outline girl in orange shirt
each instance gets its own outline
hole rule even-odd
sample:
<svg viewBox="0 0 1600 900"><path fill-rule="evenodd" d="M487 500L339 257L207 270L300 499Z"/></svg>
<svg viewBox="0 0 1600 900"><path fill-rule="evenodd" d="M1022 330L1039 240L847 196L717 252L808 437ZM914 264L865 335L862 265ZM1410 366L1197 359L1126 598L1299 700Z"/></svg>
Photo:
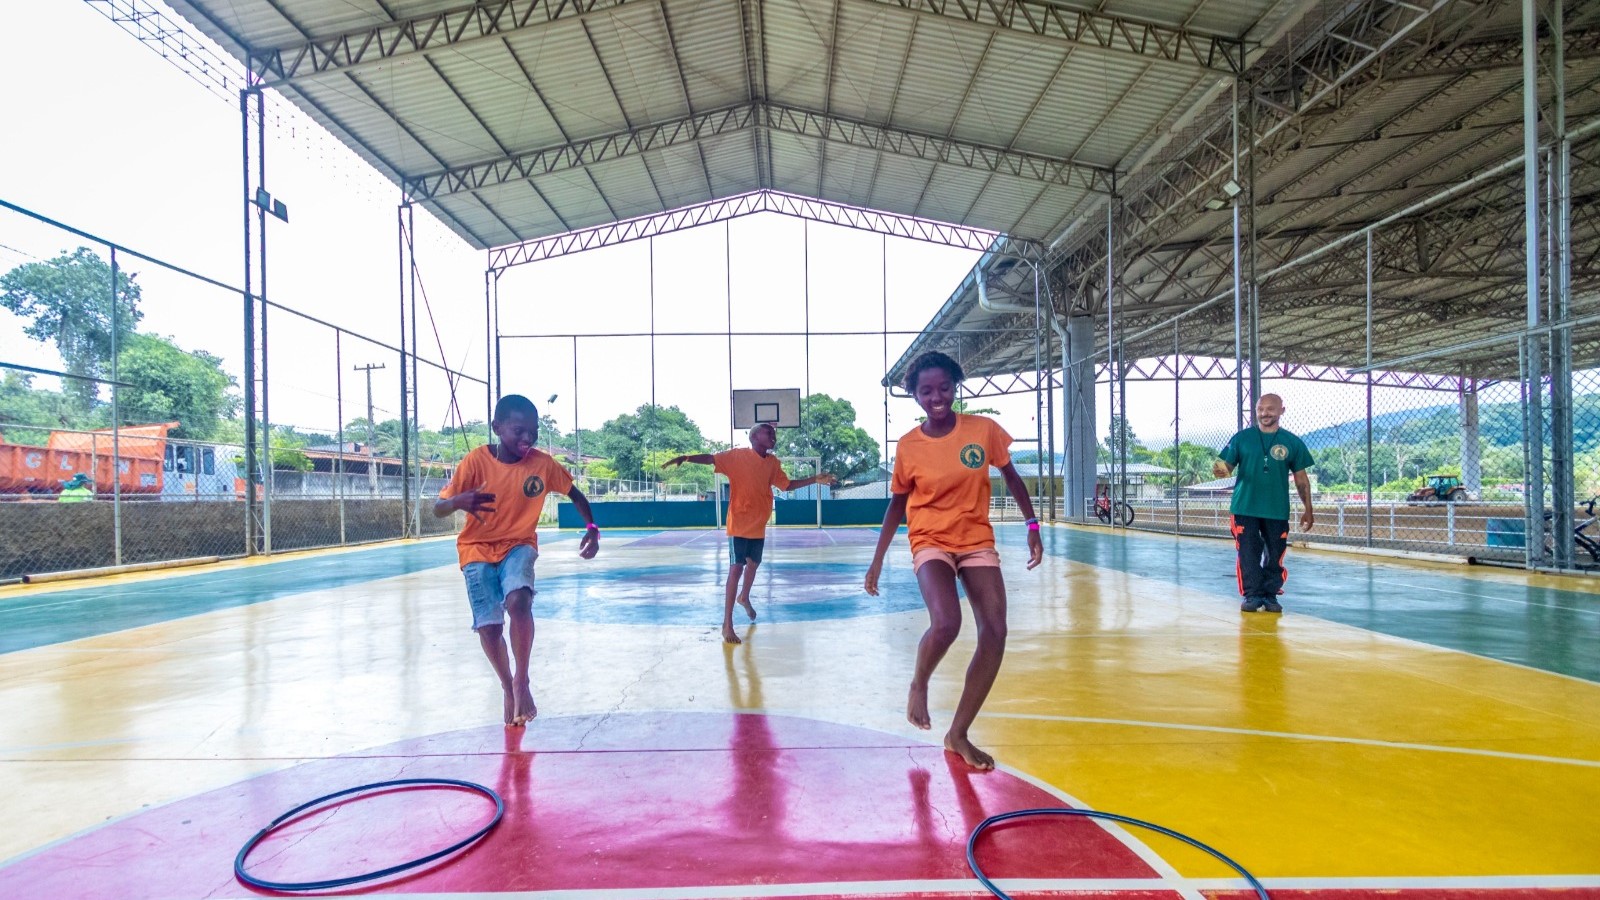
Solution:
<svg viewBox="0 0 1600 900"><path fill-rule="evenodd" d="M929 729L928 692L929 678L961 630L961 612L955 583L958 575L965 587L977 627L977 646L944 746L977 769L993 769L994 758L972 744L967 733L998 675L1006 642L1006 593L988 514L991 493L989 467L998 468L1028 525L1029 570L1042 561L1042 543L1027 488L1008 457L1011 438L994 420L954 412L955 387L965 378L960 365L944 353L928 352L914 359L907 373L906 388L926 414L926 421L899 440L889 502L872 562L865 577L865 591L876 597L885 553L903 519L907 520L915 573L931 622L920 641L907 704L907 719L918 728Z"/></svg>

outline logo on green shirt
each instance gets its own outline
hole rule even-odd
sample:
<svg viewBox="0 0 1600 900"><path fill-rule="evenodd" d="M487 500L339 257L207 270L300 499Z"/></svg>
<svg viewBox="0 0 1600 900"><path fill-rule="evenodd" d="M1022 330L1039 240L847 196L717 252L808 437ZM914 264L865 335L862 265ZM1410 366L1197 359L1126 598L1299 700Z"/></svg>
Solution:
<svg viewBox="0 0 1600 900"><path fill-rule="evenodd" d="M984 465L986 458L985 450L980 444L972 443L963 447L960 453L960 460L964 466L970 469L978 469Z"/></svg>

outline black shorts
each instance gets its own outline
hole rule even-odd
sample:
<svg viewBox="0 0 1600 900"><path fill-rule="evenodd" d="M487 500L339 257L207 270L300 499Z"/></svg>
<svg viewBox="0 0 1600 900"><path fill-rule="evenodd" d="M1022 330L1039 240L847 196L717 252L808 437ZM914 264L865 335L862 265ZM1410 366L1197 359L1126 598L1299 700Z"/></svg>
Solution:
<svg viewBox="0 0 1600 900"><path fill-rule="evenodd" d="M736 537L731 537L729 541L731 565L743 565L747 560L753 564L761 564L764 545L764 538L755 539Z"/></svg>

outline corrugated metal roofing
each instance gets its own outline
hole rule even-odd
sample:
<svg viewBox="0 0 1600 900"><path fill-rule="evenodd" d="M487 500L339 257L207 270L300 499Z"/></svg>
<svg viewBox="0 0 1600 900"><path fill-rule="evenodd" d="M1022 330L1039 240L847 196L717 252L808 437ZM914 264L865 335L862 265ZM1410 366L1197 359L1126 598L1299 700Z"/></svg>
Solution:
<svg viewBox="0 0 1600 900"><path fill-rule="evenodd" d="M419 199L474 246L498 246L765 187L1040 239L1086 200L1083 186L1052 183L951 158L917 158L875 141L858 126L907 132L921 141L952 139L966 155L1014 151L1109 168L1126 165L1154 127L1178 117L1195 84L1228 77L1190 64L1029 31L1025 20L1009 26L994 22L996 6L971 9L886 0L741 0L734 2L588 0L549 6L530 0L491 0L472 10L452 1L174 0L174 9L247 64L281 50L282 72L264 67L266 82L321 121L403 188L431 176L541 151L580 150L591 140L633 134L741 104L774 104L807 116L799 134L789 117L774 127L758 112L736 128L706 127L688 139L676 131L621 154L448 193L427 192ZM1129 0L1106 5L1097 15L1130 17L1135 41L1142 21L1240 39L1283 8L1270 0ZM385 25L454 11L477 12L424 20L404 33ZM1037 20L1045 5L1034 0L1021 10ZM423 52L403 52L421 39L431 42Z"/></svg>

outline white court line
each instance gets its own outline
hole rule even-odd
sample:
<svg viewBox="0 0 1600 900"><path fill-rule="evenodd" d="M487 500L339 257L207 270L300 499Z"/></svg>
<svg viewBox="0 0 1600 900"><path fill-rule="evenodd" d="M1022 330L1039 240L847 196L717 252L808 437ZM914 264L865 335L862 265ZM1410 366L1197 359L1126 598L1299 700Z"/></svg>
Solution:
<svg viewBox="0 0 1600 900"><path fill-rule="evenodd" d="M718 885L698 887L562 890L479 893L475 892L425 893L405 895L416 900L724 900L728 898L770 898L832 896L872 896L918 894L958 894L970 896L983 890L975 879L959 879ZM1339 878L1302 877L1261 880L1267 890L1453 890L1476 891L1530 889L1556 890L1600 887L1600 875L1568 875L1556 876L1367 877ZM1115 892L1251 890L1247 882L1240 878L1202 879L995 879L995 883L1008 892ZM242 895L235 900L256 900Z"/></svg>
<svg viewBox="0 0 1600 900"><path fill-rule="evenodd" d="M1021 713L995 712L984 712L984 717L1110 725L1205 732L1267 737L1314 742L1340 743L1387 748L1481 756L1587 767L1600 768L1600 761L1499 751L1486 749L1348 737L1271 731L1217 726L1104 718Z"/></svg>

